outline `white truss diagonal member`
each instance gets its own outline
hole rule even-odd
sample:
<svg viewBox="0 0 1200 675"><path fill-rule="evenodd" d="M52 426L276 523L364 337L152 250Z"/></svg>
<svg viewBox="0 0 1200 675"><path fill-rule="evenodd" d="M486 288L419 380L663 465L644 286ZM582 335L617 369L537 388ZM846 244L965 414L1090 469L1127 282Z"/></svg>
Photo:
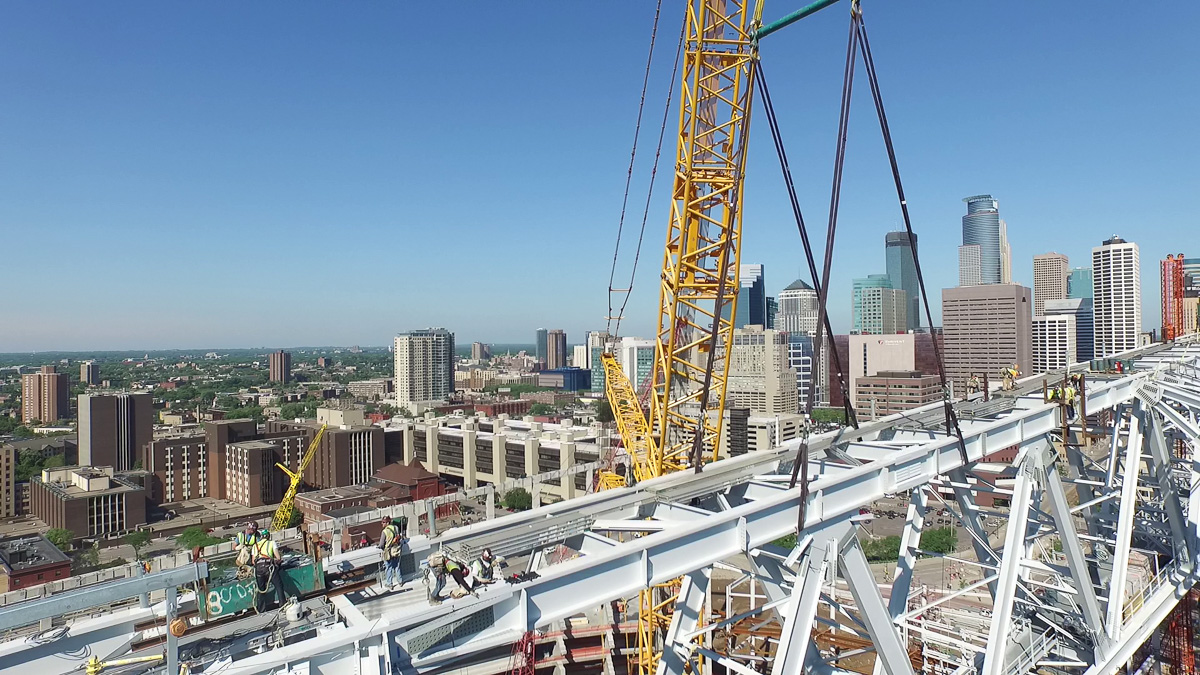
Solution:
<svg viewBox="0 0 1200 675"><path fill-rule="evenodd" d="M1033 469L1030 452L1026 452L1016 478L1010 515L996 588L992 617L988 640L989 649L985 652L982 675L1001 675L1005 672L1004 663L1008 644L1018 578L1025 553L1025 533L1027 528L1034 484Z"/></svg>
<svg viewBox="0 0 1200 675"><path fill-rule="evenodd" d="M1113 570L1110 578L1106 620L1105 624L1109 637L1114 641L1119 640L1122 628L1125 590L1137 502L1137 488L1142 441L1140 420L1143 409L1139 400L1135 400L1129 416L1127 443L1125 450L1123 479L1117 524ZM1115 445L1113 451L1114 460L1117 455Z"/></svg>

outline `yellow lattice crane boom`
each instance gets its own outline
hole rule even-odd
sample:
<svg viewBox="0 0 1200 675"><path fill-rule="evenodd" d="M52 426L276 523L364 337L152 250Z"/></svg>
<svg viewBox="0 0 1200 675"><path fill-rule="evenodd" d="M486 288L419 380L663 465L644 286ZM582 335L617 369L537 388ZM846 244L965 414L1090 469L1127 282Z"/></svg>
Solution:
<svg viewBox="0 0 1200 675"><path fill-rule="evenodd" d="M281 502L272 519L271 529L275 531L285 529L288 525L294 509L294 500L302 480L303 474L315 455L327 426L323 424L320 428L307 448L297 471L293 472L287 467L279 463L275 465L290 477L290 483Z"/></svg>
<svg viewBox="0 0 1200 675"><path fill-rule="evenodd" d="M612 354L603 355L606 391L637 481L644 480L702 464L705 448L715 460L719 454L728 369L725 353L732 342L738 290L743 190L747 139L757 47L755 31L761 24L762 0L688 0L685 19L678 141L670 218L661 272L660 307L648 419L632 386ZM668 583L645 590L640 595L637 668L642 675L656 672L661 654L661 637L670 621L678 585ZM616 476L603 475L600 485L619 486Z"/></svg>

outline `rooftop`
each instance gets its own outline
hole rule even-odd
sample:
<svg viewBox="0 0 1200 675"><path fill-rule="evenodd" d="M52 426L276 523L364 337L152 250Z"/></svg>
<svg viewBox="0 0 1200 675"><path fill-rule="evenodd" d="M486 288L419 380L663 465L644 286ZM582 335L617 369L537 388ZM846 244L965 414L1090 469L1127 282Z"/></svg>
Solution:
<svg viewBox="0 0 1200 675"><path fill-rule="evenodd" d="M39 534L34 534L0 539L0 563L8 574L16 572L51 564L70 562L69 558L43 536Z"/></svg>

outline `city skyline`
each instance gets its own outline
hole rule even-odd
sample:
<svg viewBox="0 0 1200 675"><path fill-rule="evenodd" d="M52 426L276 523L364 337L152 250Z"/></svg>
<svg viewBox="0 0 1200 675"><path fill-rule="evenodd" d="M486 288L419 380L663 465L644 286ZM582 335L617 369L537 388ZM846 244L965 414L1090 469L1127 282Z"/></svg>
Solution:
<svg viewBox="0 0 1200 675"><path fill-rule="evenodd" d="M26 4L0 12L1 85L17 93L0 123L8 160L0 170L0 221L17 278L34 279L44 250L88 251L46 281L41 293L13 295L0 331L0 351L193 348L255 344L385 344L405 326L443 324L467 340L523 343L531 329L552 322L576 337L605 326L606 256L579 256L569 275L538 287L539 303L518 300L511 283L488 283L513 268L536 239L544 256L612 249L652 8L634 5L612 14L553 4L538 9L541 20L577 28L554 35L544 47L556 57L525 66L530 77L563 85L538 95L539 115L525 115L528 93L495 86L465 55L496 30L526 31L527 16L498 7L483 8L452 35L417 36L402 48L387 27L438 20L428 7L310 8L283 16L267 7L241 7L236 23L200 7L144 7L129 13L84 5L69 14ZM1041 6L1036 23L1003 8L945 3L914 10L884 5L869 9L883 89L900 91L901 82L940 92L937 106L924 97L889 98L888 109L930 296L953 285L963 195L988 193L1003 202L1015 282L1032 285L1031 256L1051 249L1085 261L1093 242L1120 231L1138 242L1147 261L1178 252L1170 231L1186 215L1177 198L1196 184L1193 157L1200 141L1187 116L1200 93L1170 84L1187 75L1186 27L1200 21L1200 8L1182 5L1180 19L1164 27L1152 11L1095 12L1079 18L1066 7ZM806 159L791 162L811 229L828 199L828 158L835 122L845 16L829 11L764 42L764 63L811 63L805 88L774 88L783 135ZM840 302L852 279L879 271L877 241L902 225L872 121L864 114L853 121L829 308L835 332L846 332L851 309ZM762 120L751 125L743 259L777 270L766 290L773 297L802 257ZM333 287L306 288L303 301L328 308L335 321L318 321L245 291L245 269L281 278L329 251L312 243L336 229L355 258L354 275L373 292L348 295ZM632 336L654 334L657 268L644 256L621 331ZM463 274L444 274L456 261L450 240L484 241L492 255ZM644 254L661 244L669 210L662 182L650 207ZM672 53L656 53L647 115L664 99ZM437 279L437 287L394 283L394 247L378 244L404 238L407 279ZM988 115L978 115L977 91L961 85L986 72L993 96ZM162 263L203 260L202 274L153 274ZM416 72L399 66L408 52L435 53L443 57ZM516 163L503 175L476 169L502 153ZM1142 269L1143 298L1159 296L1158 270ZM1161 325L1158 302L1144 301L1143 329ZM994 26L986 35L965 35L955 28L964 20ZM413 90L429 91L433 109L414 111ZM1046 104L1051 89L1077 103L1068 110ZM1069 19L1079 30L1061 37L1049 27ZM517 58L515 42L497 45L497 58ZM624 47L599 62L587 56L614 44ZM618 93L594 106L597 85ZM1114 30L1128 49L1110 47ZM560 153L570 138L573 158Z"/></svg>

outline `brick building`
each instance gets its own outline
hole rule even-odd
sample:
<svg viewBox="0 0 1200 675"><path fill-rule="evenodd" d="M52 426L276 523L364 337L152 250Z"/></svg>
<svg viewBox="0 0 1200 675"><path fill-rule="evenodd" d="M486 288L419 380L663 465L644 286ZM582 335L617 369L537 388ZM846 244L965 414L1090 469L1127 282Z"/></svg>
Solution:
<svg viewBox="0 0 1200 675"><path fill-rule="evenodd" d="M856 384L856 394L855 409L860 420L878 419L889 415L914 409L942 400L942 392L938 375L925 375L915 371L880 371L873 375L859 378Z"/></svg>
<svg viewBox="0 0 1200 675"><path fill-rule="evenodd" d="M382 428L373 426L348 426L336 428L327 428L321 439L317 452L304 474L304 482L311 486L320 489L363 484L369 481L372 473L384 465L384 433ZM279 420L267 421L265 439L300 435L310 442L320 427L314 422L298 422Z"/></svg>
<svg viewBox="0 0 1200 675"><path fill-rule="evenodd" d="M523 416L529 413L532 407L533 401L524 399L487 403L475 403L474 408L476 413L491 417L507 414L511 416ZM567 403L575 400L574 394L558 394L559 397L565 398ZM538 392L555 394L557 392Z"/></svg>
<svg viewBox="0 0 1200 675"><path fill-rule="evenodd" d="M151 395L147 393L121 393L117 394L82 394L78 396L79 462L84 465L99 466L112 466L118 471L132 471L137 461L142 460L142 448L152 440L155 417Z"/></svg>
<svg viewBox="0 0 1200 675"><path fill-rule="evenodd" d="M32 587L56 580L64 579L71 576L71 560L43 536L38 534L0 538L0 593Z"/></svg>
<svg viewBox="0 0 1200 675"><path fill-rule="evenodd" d="M71 531L75 537L95 537L126 532L146 523L146 501L144 488L120 477L114 476L112 467L85 467L76 466L42 470L41 476L31 478L31 511L51 528L63 528Z"/></svg>
<svg viewBox="0 0 1200 675"><path fill-rule="evenodd" d="M155 505L209 496L209 456L207 452L206 437L203 433L196 433L159 438L147 444L144 450L144 467L150 474L147 484L147 498Z"/></svg>
<svg viewBox="0 0 1200 675"><path fill-rule="evenodd" d="M42 366L39 372L22 375L22 423L27 424L35 420L49 425L69 415L69 400L70 388L69 375L56 372L55 366Z"/></svg>

